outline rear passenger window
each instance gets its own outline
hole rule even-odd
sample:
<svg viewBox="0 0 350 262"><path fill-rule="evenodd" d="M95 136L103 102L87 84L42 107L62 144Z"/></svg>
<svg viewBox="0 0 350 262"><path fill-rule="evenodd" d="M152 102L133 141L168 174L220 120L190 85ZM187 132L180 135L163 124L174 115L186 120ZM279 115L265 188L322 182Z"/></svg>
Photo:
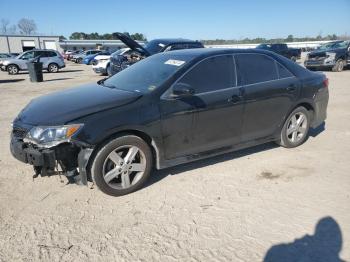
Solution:
<svg viewBox="0 0 350 262"><path fill-rule="evenodd" d="M231 55L227 56L218 56L206 59L198 64L187 73L179 82L188 84L194 89L196 94L218 90L228 88L234 86L235 81L234 76L234 72L233 59Z"/></svg>
<svg viewBox="0 0 350 262"><path fill-rule="evenodd" d="M278 63L277 64L278 71L279 73L279 77L280 79L284 78L293 77L293 76L285 67Z"/></svg>
<svg viewBox="0 0 350 262"><path fill-rule="evenodd" d="M237 75L238 85L246 85L253 84L261 82L269 81L278 79L278 76L275 61L269 57L265 55L257 54L239 54L235 55L235 59L237 71Z"/></svg>

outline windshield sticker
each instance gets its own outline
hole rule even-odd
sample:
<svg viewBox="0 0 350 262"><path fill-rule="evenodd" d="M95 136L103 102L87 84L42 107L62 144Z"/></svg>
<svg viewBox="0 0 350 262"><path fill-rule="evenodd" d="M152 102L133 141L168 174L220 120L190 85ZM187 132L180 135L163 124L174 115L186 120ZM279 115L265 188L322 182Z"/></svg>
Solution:
<svg viewBox="0 0 350 262"><path fill-rule="evenodd" d="M167 60L164 64L172 65L176 66L180 66L184 64L185 62L185 61L171 59Z"/></svg>

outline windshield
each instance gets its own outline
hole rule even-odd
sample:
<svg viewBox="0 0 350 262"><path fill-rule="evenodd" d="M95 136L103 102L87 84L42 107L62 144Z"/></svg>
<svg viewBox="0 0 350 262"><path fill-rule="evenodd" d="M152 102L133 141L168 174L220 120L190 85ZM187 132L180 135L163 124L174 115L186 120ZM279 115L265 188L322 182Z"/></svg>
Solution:
<svg viewBox="0 0 350 262"><path fill-rule="evenodd" d="M192 57L188 55L172 55L163 53L158 55L152 56L134 64L131 66L118 73L112 77L104 81L103 84L108 87L113 87L119 89L136 92L144 93L148 93L153 91L173 75L177 71L185 65Z"/></svg>
<svg viewBox="0 0 350 262"><path fill-rule="evenodd" d="M320 45L318 48L318 50L334 49L341 48L345 48L349 45L349 41L343 41L339 42L332 42Z"/></svg>
<svg viewBox="0 0 350 262"><path fill-rule="evenodd" d="M158 40L153 40L149 42L143 47L151 54L154 54L159 53L162 49L163 48L165 47L165 44L160 43Z"/></svg>

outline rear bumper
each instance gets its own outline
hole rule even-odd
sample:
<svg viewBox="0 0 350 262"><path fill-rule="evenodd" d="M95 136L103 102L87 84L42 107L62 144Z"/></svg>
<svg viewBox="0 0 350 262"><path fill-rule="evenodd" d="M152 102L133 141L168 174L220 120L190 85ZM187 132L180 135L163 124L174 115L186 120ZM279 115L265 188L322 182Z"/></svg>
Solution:
<svg viewBox="0 0 350 262"><path fill-rule="evenodd" d="M315 109L313 120L311 124L311 127L315 128L322 124L326 119L327 117L327 108L328 104L329 96L328 88L323 88L319 90L315 97L315 106L314 111Z"/></svg>

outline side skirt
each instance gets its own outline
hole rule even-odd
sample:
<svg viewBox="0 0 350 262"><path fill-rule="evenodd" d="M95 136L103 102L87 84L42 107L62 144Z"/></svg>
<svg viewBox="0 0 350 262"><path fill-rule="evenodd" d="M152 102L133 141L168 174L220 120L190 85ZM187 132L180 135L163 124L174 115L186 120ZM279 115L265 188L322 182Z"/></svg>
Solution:
<svg viewBox="0 0 350 262"><path fill-rule="evenodd" d="M274 141L277 139L274 137L269 137L267 138L253 140L243 143L235 145L231 145L212 150L190 155L188 155L172 159L166 159L162 161L159 162L159 164L158 169L162 169L178 165L195 161L200 160L219 155L232 152L251 147L270 142Z"/></svg>

